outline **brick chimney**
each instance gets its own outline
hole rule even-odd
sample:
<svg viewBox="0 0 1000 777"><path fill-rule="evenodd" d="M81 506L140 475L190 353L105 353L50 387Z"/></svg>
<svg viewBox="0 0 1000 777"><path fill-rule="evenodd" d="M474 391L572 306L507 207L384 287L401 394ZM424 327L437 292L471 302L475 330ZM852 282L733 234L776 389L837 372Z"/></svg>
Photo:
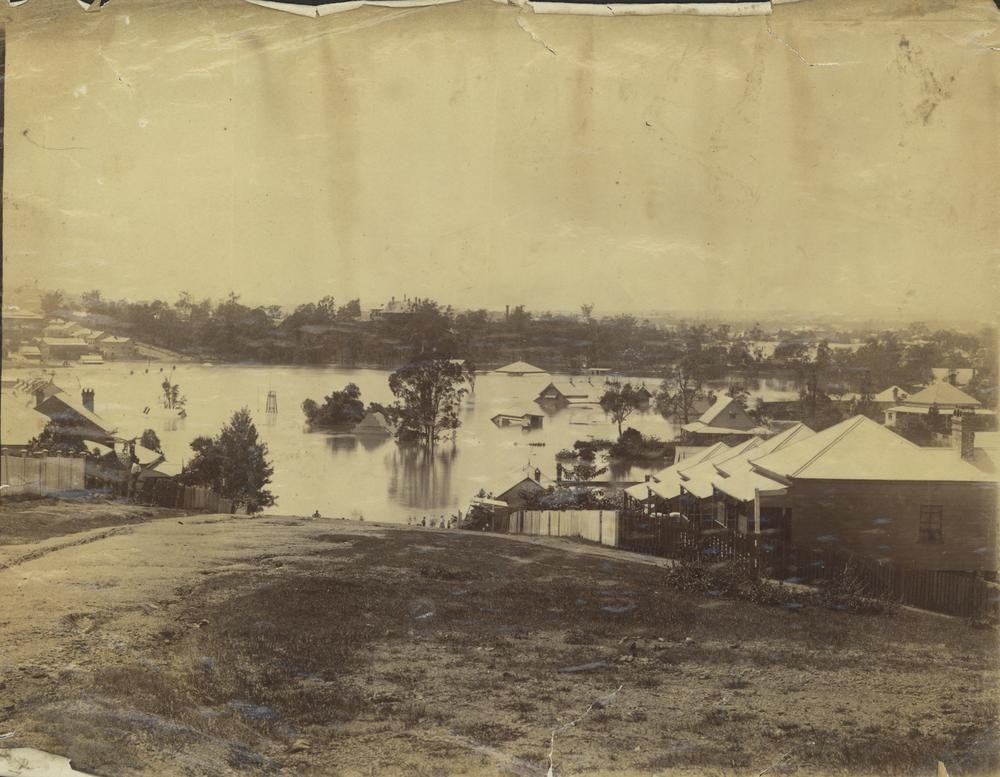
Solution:
<svg viewBox="0 0 1000 777"><path fill-rule="evenodd" d="M83 406L89 411L94 412L95 410L95 400L94 402L95 392L93 389L83 389L81 393L81 398Z"/></svg>
<svg viewBox="0 0 1000 777"><path fill-rule="evenodd" d="M974 457L975 439L975 432L964 423L963 415L961 410L956 409L951 419L951 433L952 445L959 453L962 459L970 460Z"/></svg>
<svg viewBox="0 0 1000 777"><path fill-rule="evenodd" d="M541 473L540 469L536 468L534 471L534 480L539 483L540 483Z"/></svg>

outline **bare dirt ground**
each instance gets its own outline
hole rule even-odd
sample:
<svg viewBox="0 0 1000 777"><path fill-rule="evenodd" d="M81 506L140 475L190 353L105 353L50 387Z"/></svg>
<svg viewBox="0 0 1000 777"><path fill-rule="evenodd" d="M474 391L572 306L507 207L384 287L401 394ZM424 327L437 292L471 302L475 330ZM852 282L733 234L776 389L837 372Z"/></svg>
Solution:
<svg viewBox="0 0 1000 777"><path fill-rule="evenodd" d="M96 528L125 526L144 522L156 517L184 515L184 511L157 507L149 507L131 504L123 500L109 500L101 498L85 501L68 501L51 498L0 503L0 545L16 545L68 535Z"/></svg>
<svg viewBox="0 0 1000 777"><path fill-rule="evenodd" d="M216 775L268 773L315 775L544 775L552 762L556 774L900 774L933 775L939 758L954 776L998 771L997 635L950 618L908 611L874 617L810 607L762 607L717 597L679 593L664 587L662 566L627 554L556 540L531 540L320 519L197 516L99 528L0 548L0 733L0 747L34 747L68 756L77 768L103 775Z"/></svg>

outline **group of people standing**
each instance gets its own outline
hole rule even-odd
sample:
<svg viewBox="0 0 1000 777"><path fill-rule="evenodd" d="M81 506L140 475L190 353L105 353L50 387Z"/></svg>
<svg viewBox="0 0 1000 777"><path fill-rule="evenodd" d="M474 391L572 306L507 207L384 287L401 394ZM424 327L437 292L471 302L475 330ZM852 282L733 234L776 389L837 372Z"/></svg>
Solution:
<svg viewBox="0 0 1000 777"><path fill-rule="evenodd" d="M457 528L461 519L461 513L457 516L447 516L441 515L436 520L432 515L430 518L423 516L418 519L416 516L408 516L407 525L446 529Z"/></svg>

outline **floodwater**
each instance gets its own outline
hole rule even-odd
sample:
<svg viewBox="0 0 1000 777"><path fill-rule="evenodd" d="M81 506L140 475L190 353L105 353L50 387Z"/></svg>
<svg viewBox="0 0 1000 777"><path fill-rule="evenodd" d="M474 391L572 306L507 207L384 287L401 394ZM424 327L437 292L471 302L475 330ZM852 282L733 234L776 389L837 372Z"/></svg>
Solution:
<svg viewBox="0 0 1000 777"><path fill-rule="evenodd" d="M546 411L542 430L495 427L490 418L499 413L539 412L533 400L553 377L545 374L517 377L489 373L477 375L475 390L463 399L461 424L454 441L443 441L433 452L397 446L391 438L307 431L300 405L308 397L322 403L323 397L353 381L361 388L363 401L392 402L387 371L333 367L287 367L145 363L132 362L55 369L56 384L75 395L83 388L95 389L95 411L128 435L139 435L145 427L156 430L167 458L182 465L192 454L189 443L198 435L214 436L234 411L244 406L250 409L275 468L270 488L279 501L271 513L340 516L379 521L395 521L452 514L466 506L479 489L498 493L537 467L549 478L555 477L555 453L582 438L616 438L617 428L598 406L574 406ZM169 374L187 398L187 418L171 420L157 410L162 379ZM624 424L669 441L678 428L653 410L633 414ZM798 396L793 383L770 379L759 383L754 394L771 400ZM637 467L614 471L619 480L641 480L647 470ZM266 413L268 391L276 393L278 413ZM9 369L11 378L39 374L38 370ZM655 393L658 385L650 380L646 385ZM724 390L726 381L719 381L714 388Z"/></svg>

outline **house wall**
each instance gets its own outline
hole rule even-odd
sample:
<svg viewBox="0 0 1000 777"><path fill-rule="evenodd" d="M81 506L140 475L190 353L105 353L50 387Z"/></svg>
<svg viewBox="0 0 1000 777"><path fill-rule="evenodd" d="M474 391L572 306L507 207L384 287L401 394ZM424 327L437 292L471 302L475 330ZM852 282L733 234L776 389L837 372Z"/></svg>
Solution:
<svg viewBox="0 0 1000 777"><path fill-rule="evenodd" d="M884 558L895 563L926 569L997 571L997 483L888 482L796 480L780 500L791 510L789 540L793 544L836 548L873 558ZM920 540L920 505L942 505L942 542L929 542Z"/></svg>
<svg viewBox="0 0 1000 777"><path fill-rule="evenodd" d="M507 502L511 510L517 510L523 508L528 498L534 494L545 490L543 486L532 480L526 479L503 493L494 497L496 500Z"/></svg>
<svg viewBox="0 0 1000 777"><path fill-rule="evenodd" d="M132 340L126 343L109 343L102 340L98 345L103 357L107 359L128 359L133 357L135 350Z"/></svg>

